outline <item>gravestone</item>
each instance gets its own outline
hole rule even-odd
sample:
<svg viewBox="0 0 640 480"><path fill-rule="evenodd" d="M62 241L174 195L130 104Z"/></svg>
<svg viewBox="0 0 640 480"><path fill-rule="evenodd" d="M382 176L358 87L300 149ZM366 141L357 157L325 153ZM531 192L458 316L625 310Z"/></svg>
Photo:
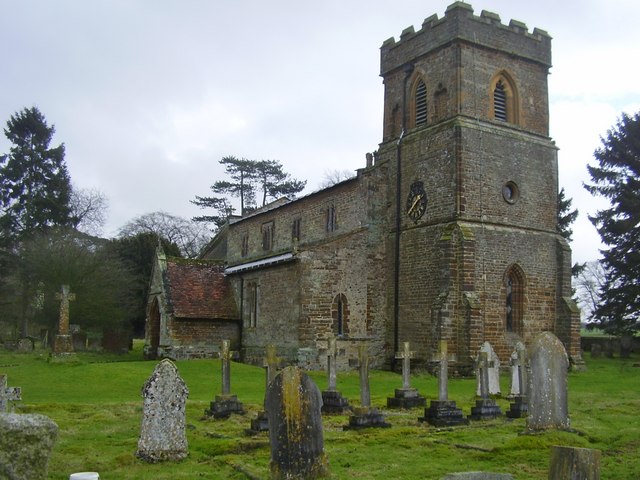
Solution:
<svg viewBox="0 0 640 480"><path fill-rule="evenodd" d="M489 359L489 355L487 351L480 351L477 363L477 373L480 380L480 399L476 401L476 405L471 410L471 414L467 417L472 420L485 420L494 419L502 415L500 407L496 404L495 400L490 397L489 388L490 381L489 378L489 370L494 367L493 363Z"/></svg>
<svg viewBox="0 0 640 480"><path fill-rule="evenodd" d="M74 352L72 338L69 328L69 303L75 300L76 298L75 294L70 292L70 288L69 285L62 285L61 292L56 294L56 299L60 300L58 333L54 339L53 354L62 354L62 355Z"/></svg>
<svg viewBox="0 0 640 480"><path fill-rule="evenodd" d="M43 415L35 414L28 414L0 413L0 478L15 480L46 480L50 454L57 438L58 426L49 418Z"/></svg>
<svg viewBox="0 0 640 480"><path fill-rule="evenodd" d="M506 416L510 418L522 418L528 416L528 406L526 392L526 348L521 342L517 342L514 352L512 353L510 362L511 366L511 388L509 398L514 402L510 404L510 409L506 412Z"/></svg>
<svg viewBox="0 0 640 480"><path fill-rule="evenodd" d="M386 428L391 426L386 422L383 414L376 409L371 407L369 376L369 367L368 348L366 344L361 344L358 348L358 360L360 384L360 406L353 408L353 413L349 418L349 424L343 428L348 429L357 429L373 427L380 428Z"/></svg>
<svg viewBox="0 0 640 480"><path fill-rule="evenodd" d="M602 354L602 348L600 344L598 343L593 343L591 346L590 354L591 352L591 358L600 358Z"/></svg>
<svg viewBox="0 0 640 480"><path fill-rule="evenodd" d="M266 348L266 355L263 366L265 367L266 377L266 382L265 395L271 382L275 379L281 359L277 355L277 349L275 345L268 345ZM256 433L270 430L269 429L268 416L265 410L263 410L258 412L257 418L251 420L250 424L251 426L248 433Z"/></svg>
<svg viewBox="0 0 640 480"><path fill-rule="evenodd" d="M214 401L210 403L210 408L205 411L205 415L216 418L227 418L233 413L241 414L244 412L242 403L238 401L237 396L231 394L231 358L233 353L230 348L230 340L223 340L220 353L222 381L221 394L215 396Z"/></svg>
<svg viewBox="0 0 640 480"><path fill-rule="evenodd" d="M500 361L489 341L485 341L482 346L478 355L476 358L476 379L477 381L476 396L482 396L480 384L481 384L480 373L480 369L478 366L480 356L483 352L486 353L488 360L488 365L486 381L488 386L488 395L495 395L499 396L501 393L499 378L500 374Z"/></svg>
<svg viewBox="0 0 640 480"><path fill-rule="evenodd" d="M19 353L30 353L34 351L34 343L32 339L30 338L23 338L19 339L16 346L18 354Z"/></svg>
<svg viewBox="0 0 640 480"><path fill-rule="evenodd" d="M82 331L78 331L73 333L72 334L72 339L74 351L87 351L87 333Z"/></svg>
<svg viewBox="0 0 640 480"><path fill-rule="evenodd" d="M0 374L0 413L7 412L8 410L8 402L13 401L17 401L22 400L21 395L21 387L7 387L7 374Z"/></svg>
<svg viewBox="0 0 640 480"><path fill-rule="evenodd" d="M438 387L438 400L432 400L428 409L425 409L425 416L419 418L420 421L428 423L437 427L445 427L461 425L466 425L470 422L464 416L463 411L456 406L456 402L448 399L448 362L455 359L455 355L448 355L448 345L446 340L439 341L439 352L433 360L439 364Z"/></svg>
<svg viewBox="0 0 640 480"><path fill-rule="evenodd" d="M265 409L268 415L270 445L271 449L271 470L273 479L311 479L325 476L329 471L324 451L322 419L321 414L322 399L320 391L309 376L296 367L287 367L268 385L265 397Z"/></svg>
<svg viewBox="0 0 640 480"><path fill-rule="evenodd" d="M142 389L142 395L144 399L142 424L136 456L148 462L153 463L163 461L175 461L184 459L188 454L188 447L185 429L185 406L189 391L174 364L169 359L164 359L156 367Z"/></svg>
<svg viewBox="0 0 640 480"><path fill-rule="evenodd" d="M565 348L558 338L550 332L542 332L532 339L527 352L530 368L527 391L529 403L529 415L527 419L527 427L531 430L541 430L553 428L569 429L567 375L569 367L569 361Z"/></svg>
<svg viewBox="0 0 640 480"><path fill-rule="evenodd" d="M601 454L600 450L563 446L552 446L549 475L548 480L600 480L600 458Z"/></svg>
<svg viewBox="0 0 640 480"><path fill-rule="evenodd" d="M342 414L351 410L348 400L337 390L337 367L336 363L337 355L337 347L335 335L329 335L327 342L327 361L328 383L327 389L322 392L322 413Z"/></svg>
<svg viewBox="0 0 640 480"><path fill-rule="evenodd" d="M410 350L410 342L404 342L403 347L403 351L397 352L395 358L402 359L402 371L403 385L401 389L395 389L394 396L387 398L387 408L402 408L406 409L425 406L427 400L420 395L417 389L411 387L410 382L410 362L415 353Z"/></svg>

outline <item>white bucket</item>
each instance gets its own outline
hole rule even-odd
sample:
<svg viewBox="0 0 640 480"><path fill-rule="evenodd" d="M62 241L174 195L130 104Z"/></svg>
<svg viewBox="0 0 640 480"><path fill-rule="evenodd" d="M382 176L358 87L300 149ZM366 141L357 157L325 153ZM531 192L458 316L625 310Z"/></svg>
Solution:
<svg viewBox="0 0 640 480"><path fill-rule="evenodd" d="M96 472L82 472L78 473L74 473L70 475L69 480L99 480L100 478L99 474Z"/></svg>

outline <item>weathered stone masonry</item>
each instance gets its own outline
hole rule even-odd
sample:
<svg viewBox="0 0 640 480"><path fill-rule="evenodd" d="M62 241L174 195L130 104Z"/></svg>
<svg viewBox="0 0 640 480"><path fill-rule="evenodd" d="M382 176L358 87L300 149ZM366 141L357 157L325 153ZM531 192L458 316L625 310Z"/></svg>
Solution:
<svg viewBox="0 0 640 480"><path fill-rule="evenodd" d="M457 2L448 7L443 18L427 17L420 29L406 28L397 41L391 37L381 46L381 76L385 87L383 141L356 177L293 201L282 199L242 218L233 218L211 243L210 258L223 256L225 283L235 302L239 330L237 336L245 361L261 364L266 344L276 344L280 356L309 368L325 368L327 335L332 332L338 339L338 367L345 369L357 355L357 346L367 341L374 366L390 365L400 344L408 340L416 353L415 362L428 366L443 339L457 359L449 364L452 370L467 374L482 343L490 340L499 357L505 362L517 341L527 342L540 331L551 330L562 340L574 362L580 362L579 313L571 300L571 251L557 231L557 149L549 134L547 77L551 66L551 36L536 28L531 34L521 21L502 24L498 15L483 11L478 17L467 3Z"/></svg>

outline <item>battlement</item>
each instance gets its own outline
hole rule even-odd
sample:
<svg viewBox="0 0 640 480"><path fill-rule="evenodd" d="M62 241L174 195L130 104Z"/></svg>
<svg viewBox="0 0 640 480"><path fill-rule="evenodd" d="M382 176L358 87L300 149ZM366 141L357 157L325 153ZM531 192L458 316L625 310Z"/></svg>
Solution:
<svg viewBox="0 0 640 480"><path fill-rule="evenodd" d="M420 30L416 32L413 25L403 30L398 41L391 37L381 45L381 75L401 67L410 59L414 59L430 51L444 47L455 41L472 43L486 48L503 51L551 67L551 37L546 31L536 28L530 33L525 23L512 19L508 25L503 24L498 14L483 10L479 16L474 15L472 5L459 1L447 7L444 17L440 18L435 14L425 19Z"/></svg>

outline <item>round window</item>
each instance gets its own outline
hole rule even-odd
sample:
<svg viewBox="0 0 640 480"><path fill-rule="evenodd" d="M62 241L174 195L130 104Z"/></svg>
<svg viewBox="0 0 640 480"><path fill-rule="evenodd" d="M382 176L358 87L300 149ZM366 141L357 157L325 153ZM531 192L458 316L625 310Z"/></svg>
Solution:
<svg viewBox="0 0 640 480"><path fill-rule="evenodd" d="M505 201L511 204L515 203L519 198L519 190L517 185L513 182L509 180L502 188L502 194Z"/></svg>

